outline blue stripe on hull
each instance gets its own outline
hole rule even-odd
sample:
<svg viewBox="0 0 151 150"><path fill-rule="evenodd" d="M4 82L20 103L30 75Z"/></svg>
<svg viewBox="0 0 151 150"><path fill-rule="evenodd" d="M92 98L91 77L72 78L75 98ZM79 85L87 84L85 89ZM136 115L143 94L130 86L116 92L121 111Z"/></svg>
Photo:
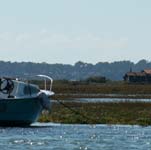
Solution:
<svg viewBox="0 0 151 150"><path fill-rule="evenodd" d="M28 125L36 121L37 121L38 118L42 110L42 107L39 99L37 98L29 98L25 99L8 99L0 100L0 125L3 126L5 125L10 126L24 125Z"/></svg>

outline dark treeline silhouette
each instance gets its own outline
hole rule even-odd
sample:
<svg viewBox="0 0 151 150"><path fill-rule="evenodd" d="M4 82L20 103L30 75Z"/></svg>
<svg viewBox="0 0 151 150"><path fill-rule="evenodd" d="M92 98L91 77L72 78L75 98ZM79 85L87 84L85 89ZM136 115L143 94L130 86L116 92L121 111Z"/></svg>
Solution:
<svg viewBox="0 0 151 150"><path fill-rule="evenodd" d="M52 64L42 63L22 62L8 62L0 61L0 76L20 77L24 77L33 76L39 74L43 74L51 76L52 78L60 80L60 79L75 80L82 80L90 77L97 76L101 76L111 80L123 80L123 77L125 73L131 70L134 71L140 71L144 69L148 69L151 68L151 62L147 61L143 59L138 62L139 63L134 63L130 61L116 61L111 63L107 62L98 62L98 63L94 65L89 63L85 63L80 61L76 63L74 64L76 65L62 64Z"/></svg>

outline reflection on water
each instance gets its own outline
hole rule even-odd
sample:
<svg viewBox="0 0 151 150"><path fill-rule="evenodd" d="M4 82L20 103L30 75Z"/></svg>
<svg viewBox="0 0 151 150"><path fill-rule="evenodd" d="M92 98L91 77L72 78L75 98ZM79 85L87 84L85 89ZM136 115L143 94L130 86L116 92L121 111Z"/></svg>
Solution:
<svg viewBox="0 0 151 150"><path fill-rule="evenodd" d="M71 125L47 123L47 124L36 123L31 126L31 128L0 128L0 149L26 149L45 150L45 149L49 150L53 149L58 150L101 150L99 149L108 150L133 150L135 149L146 150L151 148L151 127L132 126L126 125L128 126L118 125Z"/></svg>
<svg viewBox="0 0 151 150"><path fill-rule="evenodd" d="M78 102L78 101L81 102L151 102L151 99L137 99L123 98L80 98L75 100Z"/></svg>
<svg viewBox="0 0 151 150"><path fill-rule="evenodd" d="M75 99L61 100L64 102L74 102L89 103L87 102L91 103L106 102L151 102L151 99L141 99L127 98L75 98ZM52 100L53 103L58 102L56 100Z"/></svg>

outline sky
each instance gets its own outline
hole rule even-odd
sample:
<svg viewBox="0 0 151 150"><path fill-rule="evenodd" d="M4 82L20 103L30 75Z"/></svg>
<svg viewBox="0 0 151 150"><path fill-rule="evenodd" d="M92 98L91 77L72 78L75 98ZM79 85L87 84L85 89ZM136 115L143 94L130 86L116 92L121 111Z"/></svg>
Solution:
<svg viewBox="0 0 151 150"><path fill-rule="evenodd" d="M52 64L56 63L73 64L78 61L81 61L94 64L98 62L109 62L127 60L137 62L142 59L151 60L151 0L4 0L0 0L0 60L16 62L28 61L35 62L46 62Z"/></svg>

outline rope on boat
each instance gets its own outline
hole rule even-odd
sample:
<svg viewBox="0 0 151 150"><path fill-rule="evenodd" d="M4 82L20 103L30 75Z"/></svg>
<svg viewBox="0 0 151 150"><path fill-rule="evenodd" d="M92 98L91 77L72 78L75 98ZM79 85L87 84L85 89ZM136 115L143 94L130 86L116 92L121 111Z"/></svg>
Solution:
<svg viewBox="0 0 151 150"><path fill-rule="evenodd" d="M97 122L98 121L93 118L89 117L88 117L82 113L81 113L78 111L74 109L62 102L61 101L61 100L56 99L59 104L68 109L76 115L80 115L86 122L87 124L88 121L93 123L93 124Z"/></svg>

